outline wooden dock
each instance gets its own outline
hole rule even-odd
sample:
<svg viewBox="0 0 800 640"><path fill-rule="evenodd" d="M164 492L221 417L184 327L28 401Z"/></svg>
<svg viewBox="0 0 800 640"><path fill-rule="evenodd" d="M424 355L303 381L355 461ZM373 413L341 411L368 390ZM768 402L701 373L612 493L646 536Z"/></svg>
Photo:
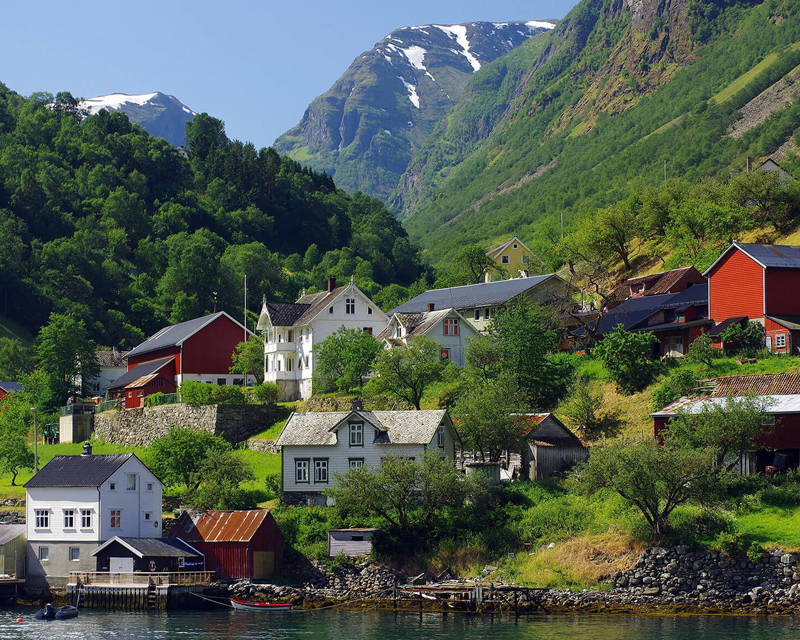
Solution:
<svg viewBox="0 0 800 640"><path fill-rule="evenodd" d="M191 608L197 605L198 599L188 597L194 593L202 593L204 587L213 580L213 572L172 572L150 573L71 572L66 590L68 601L74 604L79 600L81 607L97 609L134 610L163 610L173 608Z"/></svg>
<svg viewBox="0 0 800 640"><path fill-rule="evenodd" d="M402 608L408 609L410 604L418 606L420 610L448 612L503 613L513 614L517 617L522 614L540 611L548 613L541 601L541 596L546 589L491 583L454 581L430 585L402 585L395 588L392 595L394 609Z"/></svg>

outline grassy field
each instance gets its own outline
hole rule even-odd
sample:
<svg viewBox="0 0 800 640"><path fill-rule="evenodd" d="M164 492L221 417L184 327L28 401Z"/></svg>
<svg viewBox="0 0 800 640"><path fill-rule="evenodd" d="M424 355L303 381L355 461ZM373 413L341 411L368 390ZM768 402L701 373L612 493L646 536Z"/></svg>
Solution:
<svg viewBox="0 0 800 640"><path fill-rule="evenodd" d="M29 346L33 343L34 337L29 331L16 322L4 316L0 316L0 337L13 338L17 339L27 346Z"/></svg>
<svg viewBox="0 0 800 640"><path fill-rule="evenodd" d="M251 439L258 440L264 440L273 441L277 439L291 413L298 409L299 402L278 403L278 412L275 421L265 430L251 437Z"/></svg>
<svg viewBox="0 0 800 640"><path fill-rule="evenodd" d="M753 80L777 60L780 54L776 51L767 55L761 62L739 77L721 91L710 98L709 102L714 103L722 103L731 98L739 91L749 84Z"/></svg>

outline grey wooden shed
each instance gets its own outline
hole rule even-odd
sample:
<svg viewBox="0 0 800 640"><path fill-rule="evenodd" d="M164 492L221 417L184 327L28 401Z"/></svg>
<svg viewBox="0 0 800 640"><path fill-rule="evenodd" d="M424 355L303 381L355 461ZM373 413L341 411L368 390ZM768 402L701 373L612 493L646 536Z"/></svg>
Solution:
<svg viewBox="0 0 800 640"><path fill-rule="evenodd" d="M25 578L25 567L27 551L26 529L26 525L22 524L0 524L0 574L20 578Z"/></svg>
<svg viewBox="0 0 800 640"><path fill-rule="evenodd" d="M328 539L328 556L333 557L342 553L347 557L365 556L370 555L372 550L372 539L377 529L373 528L351 528L347 529L335 529L329 530Z"/></svg>
<svg viewBox="0 0 800 640"><path fill-rule="evenodd" d="M566 470L578 463L588 460L588 450L576 436L559 420L551 413L528 414L531 430L527 433L522 449L521 475L524 479L535 480L545 478Z"/></svg>

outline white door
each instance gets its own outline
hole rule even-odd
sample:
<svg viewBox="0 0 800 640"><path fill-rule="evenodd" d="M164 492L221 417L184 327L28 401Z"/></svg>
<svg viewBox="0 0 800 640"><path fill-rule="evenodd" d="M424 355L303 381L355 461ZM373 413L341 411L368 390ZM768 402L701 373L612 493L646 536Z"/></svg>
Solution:
<svg viewBox="0 0 800 640"><path fill-rule="evenodd" d="M772 351L772 337L770 336L766 336L766 348L768 351Z"/></svg>
<svg viewBox="0 0 800 640"><path fill-rule="evenodd" d="M133 558L109 557L109 571L112 573L133 573Z"/></svg>

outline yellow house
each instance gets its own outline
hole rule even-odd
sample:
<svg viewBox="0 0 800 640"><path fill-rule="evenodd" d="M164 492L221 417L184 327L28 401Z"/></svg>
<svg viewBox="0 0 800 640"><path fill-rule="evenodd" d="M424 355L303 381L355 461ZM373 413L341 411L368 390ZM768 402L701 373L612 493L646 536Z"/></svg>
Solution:
<svg viewBox="0 0 800 640"><path fill-rule="evenodd" d="M533 261L540 262L538 257L515 235L510 241L490 250L485 254L494 261L498 269L485 273L485 281L490 282L502 279L506 277L526 277L530 275L530 266Z"/></svg>

